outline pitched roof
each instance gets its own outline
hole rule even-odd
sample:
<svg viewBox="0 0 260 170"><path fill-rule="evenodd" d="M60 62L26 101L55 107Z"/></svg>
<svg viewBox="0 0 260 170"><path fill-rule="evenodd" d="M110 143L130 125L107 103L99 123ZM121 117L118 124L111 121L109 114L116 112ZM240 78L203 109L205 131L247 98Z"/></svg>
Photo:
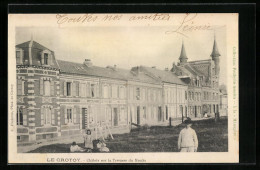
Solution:
<svg viewBox="0 0 260 170"><path fill-rule="evenodd" d="M130 80L143 82L147 82L155 84L156 84L160 83L147 75L143 73L137 74L132 73L130 70L123 69L119 68L107 67L107 68L95 66L88 67L82 63L78 63L60 60L57 60L60 67L61 73L76 74L82 75L93 76L108 78L116 79L121 80Z"/></svg>
<svg viewBox="0 0 260 170"><path fill-rule="evenodd" d="M188 62L189 66L195 71L196 71L198 75L209 76L209 68L211 63L211 59L207 59L209 60L201 60Z"/></svg>
<svg viewBox="0 0 260 170"><path fill-rule="evenodd" d="M32 65L38 66L42 66L41 61L41 52L45 50L46 50L50 51L53 57L51 59L52 63L50 67L54 68L59 69L59 67L56 61L55 56L53 51L46 47L42 45L37 42L32 40L33 41L28 41L20 44L16 45L17 48L22 48L24 51L24 60L30 60L29 55L29 50L31 50L31 53L32 58L31 59ZM29 47L31 42L32 42L32 44L31 49Z"/></svg>
<svg viewBox="0 0 260 170"><path fill-rule="evenodd" d="M43 50L47 50L46 49L52 52L53 52L53 51L46 47L42 45L35 41L32 41L32 48ZM21 48L29 48L29 45L31 41L29 41L16 45L16 47Z"/></svg>
<svg viewBox="0 0 260 170"><path fill-rule="evenodd" d="M182 80L178 78L179 77L172 72L170 71L165 71L154 68L142 66L140 66L141 70L151 74L162 81L163 82L171 83L176 84L186 85Z"/></svg>

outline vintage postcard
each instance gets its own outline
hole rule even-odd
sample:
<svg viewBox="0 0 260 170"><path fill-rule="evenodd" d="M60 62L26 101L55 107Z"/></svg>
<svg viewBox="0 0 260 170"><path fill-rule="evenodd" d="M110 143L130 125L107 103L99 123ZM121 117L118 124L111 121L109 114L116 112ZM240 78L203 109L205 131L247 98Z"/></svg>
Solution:
<svg viewBox="0 0 260 170"><path fill-rule="evenodd" d="M8 19L8 95L9 108L8 117L8 163L79 163L84 164L115 163L239 163L239 154L238 71L238 13L140 13L96 14L88 13L86 14L9 14Z"/></svg>

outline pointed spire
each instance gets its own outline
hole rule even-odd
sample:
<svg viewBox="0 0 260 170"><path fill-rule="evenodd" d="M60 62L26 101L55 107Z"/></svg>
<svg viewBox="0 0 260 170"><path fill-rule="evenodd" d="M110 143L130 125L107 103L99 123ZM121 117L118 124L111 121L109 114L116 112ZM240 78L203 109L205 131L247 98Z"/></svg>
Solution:
<svg viewBox="0 0 260 170"><path fill-rule="evenodd" d="M181 53L179 59L187 59L185 48L183 40L182 41L182 46Z"/></svg>
<svg viewBox="0 0 260 170"><path fill-rule="evenodd" d="M212 58L219 57L220 55L220 54L218 50L216 39L215 32L214 33L214 40L213 49L211 55Z"/></svg>
<svg viewBox="0 0 260 170"><path fill-rule="evenodd" d="M181 66L182 65L186 63L187 63L188 58L187 58L184 44L183 39L182 41L182 45L180 57L179 58Z"/></svg>
<svg viewBox="0 0 260 170"><path fill-rule="evenodd" d="M32 43L33 39L33 33L31 31L31 40L30 40Z"/></svg>

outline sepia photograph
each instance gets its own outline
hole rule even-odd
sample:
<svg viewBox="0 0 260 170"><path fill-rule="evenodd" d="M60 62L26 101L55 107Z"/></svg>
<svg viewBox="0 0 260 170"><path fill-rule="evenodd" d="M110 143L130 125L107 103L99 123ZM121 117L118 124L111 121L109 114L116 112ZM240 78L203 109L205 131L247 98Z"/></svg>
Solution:
<svg viewBox="0 0 260 170"><path fill-rule="evenodd" d="M180 163L184 161L195 162L238 162L238 86L237 82L238 74L238 14L208 14L192 13L174 14L155 14L32 14L28 15L18 14L9 14L8 54L9 68L9 89L12 93L10 102L13 106L9 111L8 117L9 135L8 142L9 162L14 163L164 163Z"/></svg>

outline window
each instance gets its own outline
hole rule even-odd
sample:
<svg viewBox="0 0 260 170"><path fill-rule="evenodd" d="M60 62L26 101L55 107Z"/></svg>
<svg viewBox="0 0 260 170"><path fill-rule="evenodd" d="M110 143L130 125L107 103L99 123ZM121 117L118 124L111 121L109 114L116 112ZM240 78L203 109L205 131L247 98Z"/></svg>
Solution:
<svg viewBox="0 0 260 170"><path fill-rule="evenodd" d="M147 91L147 97L149 101L151 97L151 93L149 88Z"/></svg>
<svg viewBox="0 0 260 170"><path fill-rule="evenodd" d="M52 121L52 108L49 106L45 106L41 108L41 125L51 125Z"/></svg>
<svg viewBox="0 0 260 170"><path fill-rule="evenodd" d="M23 125L23 109L21 107L17 107L17 125Z"/></svg>
<svg viewBox="0 0 260 170"><path fill-rule="evenodd" d="M21 59L22 55L21 57L21 51L16 51L16 64L21 64Z"/></svg>
<svg viewBox="0 0 260 170"><path fill-rule="evenodd" d="M153 101L154 97L153 98L154 93L153 95L153 90L149 91L151 92L150 99L150 101Z"/></svg>
<svg viewBox="0 0 260 170"><path fill-rule="evenodd" d="M185 91L185 100L187 100L187 91Z"/></svg>
<svg viewBox="0 0 260 170"><path fill-rule="evenodd" d="M192 100L194 100L194 92L192 92Z"/></svg>
<svg viewBox="0 0 260 170"><path fill-rule="evenodd" d="M122 124L126 124L127 122L127 115L125 109L126 108L121 108L121 110L119 116L119 122Z"/></svg>
<svg viewBox="0 0 260 170"><path fill-rule="evenodd" d="M120 87L120 99L124 99L125 97L125 88L124 87Z"/></svg>
<svg viewBox="0 0 260 170"><path fill-rule="evenodd" d="M45 119L45 123L46 125L50 125L51 123L51 108L47 108L49 107L45 108L45 114L44 115Z"/></svg>
<svg viewBox="0 0 260 170"><path fill-rule="evenodd" d="M24 95L25 93L25 81L20 79L18 79L17 82L17 94L20 95Z"/></svg>
<svg viewBox="0 0 260 170"><path fill-rule="evenodd" d="M143 118L146 119L146 107L143 107Z"/></svg>
<svg viewBox="0 0 260 170"><path fill-rule="evenodd" d="M44 64L47 65L48 65L48 53L44 53Z"/></svg>
<svg viewBox="0 0 260 170"><path fill-rule="evenodd" d="M161 102L161 91L158 91L158 101Z"/></svg>
<svg viewBox="0 0 260 170"><path fill-rule="evenodd" d="M67 114L65 118L65 123L73 123L73 122L72 118L73 120L72 113L72 109L70 108L68 109L67 110Z"/></svg>
<svg viewBox="0 0 260 170"><path fill-rule="evenodd" d="M49 80L44 80L44 95L49 96L50 96L51 91L50 82Z"/></svg>
<svg viewBox="0 0 260 170"><path fill-rule="evenodd" d="M112 97L114 98L118 98L118 86L114 85L112 87Z"/></svg>
<svg viewBox="0 0 260 170"><path fill-rule="evenodd" d="M71 82L66 82L67 96L71 96Z"/></svg>
<svg viewBox="0 0 260 170"><path fill-rule="evenodd" d="M86 89L85 91L86 84L79 83L81 84L79 84L80 86L80 96L85 97L86 97Z"/></svg>
<svg viewBox="0 0 260 170"><path fill-rule="evenodd" d="M91 97L95 97L95 84L91 84Z"/></svg>
<svg viewBox="0 0 260 170"><path fill-rule="evenodd" d="M140 88L136 88L136 100L140 100Z"/></svg>
<svg viewBox="0 0 260 170"><path fill-rule="evenodd" d="M152 107L151 112L151 119L154 119L154 116L155 108Z"/></svg>
<svg viewBox="0 0 260 170"><path fill-rule="evenodd" d="M79 82L75 83L76 92L76 96L77 96L81 95L79 93Z"/></svg>
<svg viewBox="0 0 260 170"><path fill-rule="evenodd" d="M134 92L133 87L130 87L130 90L129 99L132 99L130 100L134 99Z"/></svg>
<svg viewBox="0 0 260 170"><path fill-rule="evenodd" d="M104 85L103 90L103 96L104 98L108 98L108 93L109 95L108 90L109 92L108 87L107 85Z"/></svg>
<svg viewBox="0 0 260 170"><path fill-rule="evenodd" d="M109 108L106 108L106 120L109 126L113 125L112 124L112 115L111 108L107 107Z"/></svg>
<svg viewBox="0 0 260 170"><path fill-rule="evenodd" d="M142 100L145 101L146 99L146 94L145 89L142 89Z"/></svg>

